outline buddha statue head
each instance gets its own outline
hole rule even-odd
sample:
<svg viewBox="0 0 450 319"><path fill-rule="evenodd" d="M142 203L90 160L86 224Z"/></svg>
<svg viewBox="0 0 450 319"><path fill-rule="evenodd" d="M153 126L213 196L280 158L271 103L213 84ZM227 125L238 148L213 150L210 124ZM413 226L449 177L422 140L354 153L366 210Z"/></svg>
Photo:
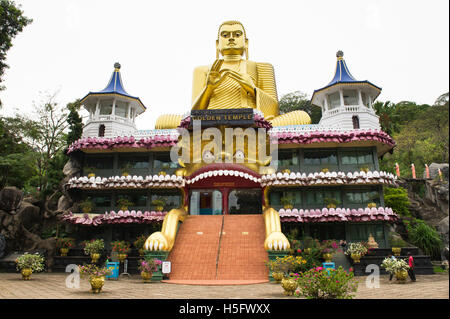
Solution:
<svg viewBox="0 0 450 319"><path fill-rule="evenodd" d="M241 22L235 21L226 21L221 24L219 28L218 34L218 38L216 41L216 58L218 59L220 55L225 56L234 55L238 55L242 56L244 54L246 55L246 59L248 59L248 39L247 39L244 27Z"/></svg>

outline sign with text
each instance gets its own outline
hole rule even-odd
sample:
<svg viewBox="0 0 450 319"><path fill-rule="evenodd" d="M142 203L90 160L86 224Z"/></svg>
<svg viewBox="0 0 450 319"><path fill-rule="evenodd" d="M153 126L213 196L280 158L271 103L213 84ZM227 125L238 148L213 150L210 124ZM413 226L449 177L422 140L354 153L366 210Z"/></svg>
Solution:
<svg viewBox="0 0 450 319"><path fill-rule="evenodd" d="M189 128L193 128L193 120L201 120L201 127L210 127L222 125L229 126L249 126L254 124L253 108L241 108L239 109L231 109L209 110L192 110L190 115L191 119L189 126Z"/></svg>
<svg viewBox="0 0 450 319"><path fill-rule="evenodd" d="M171 273L171 262L169 261L163 261L162 264L162 272L163 274L167 274Z"/></svg>

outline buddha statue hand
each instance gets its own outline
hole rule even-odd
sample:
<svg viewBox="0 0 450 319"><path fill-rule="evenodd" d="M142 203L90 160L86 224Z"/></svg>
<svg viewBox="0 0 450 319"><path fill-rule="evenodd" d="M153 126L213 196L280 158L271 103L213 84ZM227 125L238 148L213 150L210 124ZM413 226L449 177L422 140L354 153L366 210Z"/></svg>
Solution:
<svg viewBox="0 0 450 319"><path fill-rule="evenodd" d="M214 90L216 88L225 80L226 76L226 74L224 74L226 70L220 70L221 67L223 63L223 60L217 59L213 64L207 76L207 86L210 90Z"/></svg>
<svg viewBox="0 0 450 319"><path fill-rule="evenodd" d="M226 70L226 75L235 80L240 84L243 89L253 97L256 96L256 87L250 75L245 73L241 73L231 70Z"/></svg>

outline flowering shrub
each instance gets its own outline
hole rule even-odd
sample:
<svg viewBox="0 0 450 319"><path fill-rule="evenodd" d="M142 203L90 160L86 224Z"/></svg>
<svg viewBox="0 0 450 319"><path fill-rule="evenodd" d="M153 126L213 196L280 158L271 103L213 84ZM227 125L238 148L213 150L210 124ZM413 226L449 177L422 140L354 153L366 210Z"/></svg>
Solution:
<svg viewBox="0 0 450 319"><path fill-rule="evenodd" d="M137 237L133 244L136 249L140 249L143 248L144 245L146 240L149 237L146 235L142 235L138 237Z"/></svg>
<svg viewBox="0 0 450 319"><path fill-rule="evenodd" d="M98 254L102 252L104 248L104 240L102 239L92 239L91 241L83 242L84 244L84 251L86 255L90 255L93 254L98 253Z"/></svg>
<svg viewBox="0 0 450 319"><path fill-rule="evenodd" d="M338 242L334 240L325 240L320 243L320 248L323 254L328 253L333 254L333 253L341 251L339 247L340 247Z"/></svg>
<svg viewBox="0 0 450 319"><path fill-rule="evenodd" d="M292 272L297 273L306 270L306 265L307 261L303 257L299 256L293 256L289 255L282 258L277 257L275 261L269 261L267 264L269 268L272 272L282 272L287 275Z"/></svg>
<svg viewBox="0 0 450 319"><path fill-rule="evenodd" d="M386 258L382 261L381 267L385 268L386 272L391 273L389 274L394 274L400 271L408 270L410 268L408 264L402 259L398 259Z"/></svg>
<svg viewBox="0 0 450 319"><path fill-rule="evenodd" d="M38 253L34 254L24 253L24 254L20 256L15 260L16 264L16 269L19 270L26 269L30 269L34 272L44 271L44 257Z"/></svg>
<svg viewBox="0 0 450 319"><path fill-rule="evenodd" d="M298 289L294 295L298 297L305 297L308 299L352 299L357 289L358 282L354 280L354 275L352 271L347 272L341 266L337 270L331 269L328 271L321 267L317 267L299 274L295 274L295 279L298 284Z"/></svg>
<svg viewBox="0 0 450 319"><path fill-rule="evenodd" d="M162 261L158 259L155 258L153 259L140 260L138 265L138 269L141 271L148 272L152 272L150 273L157 271L159 266L162 264Z"/></svg>
<svg viewBox="0 0 450 319"><path fill-rule="evenodd" d="M367 252L368 250L365 243L361 242L356 242L358 243L350 243L350 244L346 252L345 253L346 255L357 254L361 256L364 256Z"/></svg>
<svg viewBox="0 0 450 319"><path fill-rule="evenodd" d="M66 237L67 238L57 238L56 243L57 248L67 248L69 249L73 247L75 243L75 239L74 238L70 238Z"/></svg>
<svg viewBox="0 0 450 319"><path fill-rule="evenodd" d="M113 252L117 252L119 254L126 254L129 252L130 248L130 244L125 241L115 241L111 243L112 250Z"/></svg>
<svg viewBox="0 0 450 319"><path fill-rule="evenodd" d="M111 275L112 271L112 270L105 267L100 267L94 264L86 264L82 266L79 265L79 272L81 275L83 277L87 276L89 279L93 277L97 277Z"/></svg>

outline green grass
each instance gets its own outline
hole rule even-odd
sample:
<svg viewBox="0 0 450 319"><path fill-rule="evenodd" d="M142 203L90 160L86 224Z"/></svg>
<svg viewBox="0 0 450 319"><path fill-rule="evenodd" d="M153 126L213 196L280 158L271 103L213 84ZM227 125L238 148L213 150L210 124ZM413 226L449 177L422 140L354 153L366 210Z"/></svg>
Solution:
<svg viewBox="0 0 450 319"><path fill-rule="evenodd" d="M434 273L445 273L448 271L444 269L441 268L443 267L438 266L434 266L433 269Z"/></svg>

